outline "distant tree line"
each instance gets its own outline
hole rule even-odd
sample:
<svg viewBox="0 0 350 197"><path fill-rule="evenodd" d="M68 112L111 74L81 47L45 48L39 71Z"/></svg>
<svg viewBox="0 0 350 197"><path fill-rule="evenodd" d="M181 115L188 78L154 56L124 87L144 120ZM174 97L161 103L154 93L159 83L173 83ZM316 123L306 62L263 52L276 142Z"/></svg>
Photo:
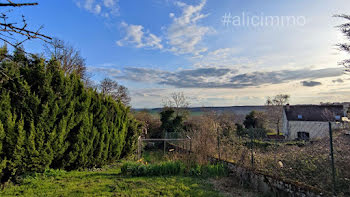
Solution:
<svg viewBox="0 0 350 197"><path fill-rule="evenodd" d="M129 112L129 108L119 101L114 100L111 96L100 93L95 89L86 87L78 74L74 71L67 73L62 67L61 62L54 58L46 60L35 55L27 55L21 50L15 50L13 54L9 54L6 45L0 49L0 68L1 72L0 85L0 180L5 181L12 177L28 172L41 172L47 168L64 169L68 170L95 167L101 166L126 156L134 151L136 141L140 133L140 124Z"/></svg>

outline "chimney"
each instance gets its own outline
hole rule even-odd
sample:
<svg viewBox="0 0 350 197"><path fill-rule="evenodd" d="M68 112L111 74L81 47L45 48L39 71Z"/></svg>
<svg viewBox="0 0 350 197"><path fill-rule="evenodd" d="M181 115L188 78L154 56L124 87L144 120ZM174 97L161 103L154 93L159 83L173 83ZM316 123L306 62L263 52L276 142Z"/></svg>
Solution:
<svg viewBox="0 0 350 197"><path fill-rule="evenodd" d="M286 111L289 111L290 109L290 105L288 104L290 103L286 104Z"/></svg>

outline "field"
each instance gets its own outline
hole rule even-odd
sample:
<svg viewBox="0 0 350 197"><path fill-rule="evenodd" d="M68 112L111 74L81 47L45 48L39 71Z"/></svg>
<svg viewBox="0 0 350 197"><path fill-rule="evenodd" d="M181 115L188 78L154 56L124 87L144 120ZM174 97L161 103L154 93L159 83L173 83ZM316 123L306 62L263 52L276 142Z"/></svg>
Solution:
<svg viewBox="0 0 350 197"><path fill-rule="evenodd" d="M265 111L267 107L263 106L228 106L226 107L194 107L188 108L189 111L191 116L199 116L206 112L214 112L221 113L225 112L229 113L233 113L237 115L244 115L244 116L248 114L252 111L254 110L257 111ZM146 110L153 115L159 115L160 111L161 113L162 108L156 108L152 109L134 109L135 111L139 111Z"/></svg>
<svg viewBox="0 0 350 197"><path fill-rule="evenodd" d="M194 178L177 176L165 177L127 177L120 175L120 169L117 165L97 171L74 171L70 172L58 171L50 171L40 174L23 178L20 185L12 185L6 186L6 189L0 193L1 196L159 196L163 195L168 196L220 196L219 192L214 191L211 186L203 180Z"/></svg>
<svg viewBox="0 0 350 197"><path fill-rule="evenodd" d="M256 196L255 193L236 185L232 185L232 180L228 181L226 177L206 178L176 175L177 176L153 176L135 177L121 174L121 168L124 162L120 162L113 165L110 165L100 169L94 169L82 171L72 171L68 172L60 170L48 170L43 173L37 173L18 178L19 184L8 183L3 186L4 187L0 192L0 196L206 196L210 197L229 196ZM163 157L158 154L153 154L145 153L145 160L149 162L160 162ZM228 189L227 182L231 182L231 184Z"/></svg>

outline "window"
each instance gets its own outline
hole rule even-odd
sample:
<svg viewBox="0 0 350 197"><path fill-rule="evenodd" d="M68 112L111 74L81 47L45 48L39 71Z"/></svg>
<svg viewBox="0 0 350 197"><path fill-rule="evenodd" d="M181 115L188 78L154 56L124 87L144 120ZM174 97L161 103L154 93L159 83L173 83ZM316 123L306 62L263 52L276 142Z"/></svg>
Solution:
<svg viewBox="0 0 350 197"><path fill-rule="evenodd" d="M309 141L310 137L309 133L307 132L300 132L296 133L298 134L298 140L302 140Z"/></svg>
<svg viewBox="0 0 350 197"><path fill-rule="evenodd" d="M302 115L298 115L298 119L302 119Z"/></svg>

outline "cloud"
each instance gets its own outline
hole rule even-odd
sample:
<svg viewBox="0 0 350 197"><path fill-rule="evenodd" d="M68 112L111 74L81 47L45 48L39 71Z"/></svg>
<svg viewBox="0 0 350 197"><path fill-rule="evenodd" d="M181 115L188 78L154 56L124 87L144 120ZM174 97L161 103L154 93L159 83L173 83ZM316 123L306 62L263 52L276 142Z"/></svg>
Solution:
<svg viewBox="0 0 350 197"><path fill-rule="evenodd" d="M250 58L238 57L238 56L241 51L241 49L237 48L220 48L202 55L196 56L195 56L191 59L194 63L194 66L199 67L213 67L211 66L220 67L231 67L234 65L248 65L251 60L248 59Z"/></svg>
<svg viewBox="0 0 350 197"><path fill-rule="evenodd" d="M202 14L201 12L206 3L206 0L202 0L200 4L196 5L188 5L185 3L177 1L175 4L182 8L182 13L180 16L176 17L174 13L170 13L169 16L173 20L171 25L168 27L166 32L169 45L170 45L169 51L170 51L176 54L191 54L198 55L203 52L207 51L207 48L203 46L199 46L204 37L215 30L207 26L203 26L198 24L200 20L208 16L208 14Z"/></svg>
<svg viewBox="0 0 350 197"><path fill-rule="evenodd" d="M122 21L121 26L125 31L125 35L123 39L119 40L116 42L118 46L122 46L129 45L134 46L137 48L145 48L158 49L162 49L163 47L161 43L162 39L153 34L148 31L144 31L144 27L141 25L136 25L128 24Z"/></svg>
<svg viewBox="0 0 350 197"><path fill-rule="evenodd" d="M162 94L168 90L164 89L155 88L151 88L149 89L142 89L132 90L131 93L132 95L142 97L154 97L161 98L165 95Z"/></svg>
<svg viewBox="0 0 350 197"><path fill-rule="evenodd" d="M156 83L157 84L172 86L178 88L225 88L236 89L250 87L258 87L262 85L287 83L291 81L304 80L303 85L306 86L313 86L320 85L319 82L313 81L313 80L322 78L335 77L343 75L343 69L332 68L313 70L307 69L274 71L264 72L262 71L239 74L237 69L223 68L218 68L214 67L210 68L200 68L181 70L172 72L155 69L131 67L125 67L115 78L138 82Z"/></svg>
<svg viewBox="0 0 350 197"><path fill-rule="evenodd" d="M188 5L185 3L176 1L174 4L182 9L181 15L177 16L173 13L169 13L169 16L172 20L171 24L164 28L165 30L163 34L164 40L158 36L149 32L142 25L128 24L122 21L121 25L124 29L126 33L124 37L116 42L118 46L132 46L138 48L161 49L159 50L171 52L178 55L185 54L190 54L197 56L209 50L203 45L202 41L205 36L215 31L210 27L197 24L200 20L208 16L208 14L202 14L201 12L206 3L206 0L202 0L198 5Z"/></svg>
<svg viewBox="0 0 350 197"><path fill-rule="evenodd" d="M123 74L120 76L119 77L120 79L124 79L132 81L141 82L157 82L161 81L169 75L169 72L165 71L158 70L154 69L144 68L128 67L123 70Z"/></svg>
<svg viewBox="0 0 350 197"><path fill-rule="evenodd" d="M107 76L112 77L116 77L122 72L119 70L114 68L102 67L87 67L87 72L89 72L91 74L101 73Z"/></svg>
<svg viewBox="0 0 350 197"><path fill-rule="evenodd" d="M343 83L345 81L340 78L339 78L335 80L332 80L333 83Z"/></svg>
<svg viewBox="0 0 350 197"><path fill-rule="evenodd" d="M119 14L119 9L118 0L74 0L76 4L78 7L96 15L102 16L107 18L114 15L114 16Z"/></svg>
<svg viewBox="0 0 350 197"><path fill-rule="evenodd" d="M322 85L322 83L317 81L301 81L301 84L306 87L313 87L317 86Z"/></svg>

